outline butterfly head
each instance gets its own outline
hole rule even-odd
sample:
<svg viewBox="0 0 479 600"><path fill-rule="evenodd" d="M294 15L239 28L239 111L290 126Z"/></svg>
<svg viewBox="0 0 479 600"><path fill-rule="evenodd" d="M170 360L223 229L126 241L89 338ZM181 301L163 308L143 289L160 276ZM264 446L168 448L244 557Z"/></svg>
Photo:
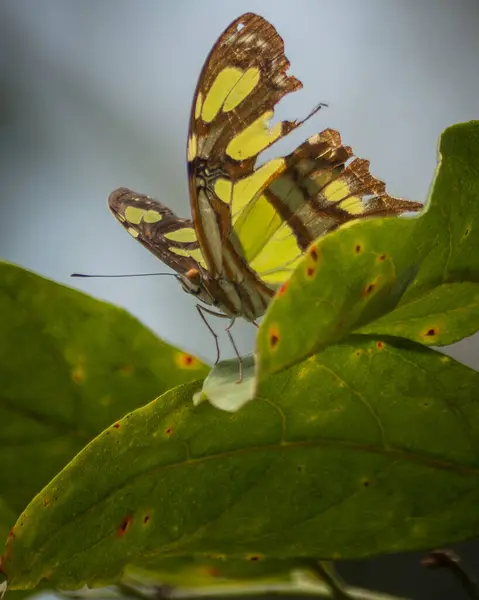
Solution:
<svg viewBox="0 0 479 600"><path fill-rule="evenodd" d="M186 273L177 275L177 278L180 282L185 292L189 293L196 296L201 296L202 291L203 287L203 279L202 275L199 270L195 268L190 268Z"/></svg>
<svg viewBox="0 0 479 600"><path fill-rule="evenodd" d="M194 296L199 300L206 304L212 305L216 305L213 293L210 291L208 283L211 283L211 278L205 273L196 268L190 268L189 270L183 273L178 273L176 277L185 292Z"/></svg>

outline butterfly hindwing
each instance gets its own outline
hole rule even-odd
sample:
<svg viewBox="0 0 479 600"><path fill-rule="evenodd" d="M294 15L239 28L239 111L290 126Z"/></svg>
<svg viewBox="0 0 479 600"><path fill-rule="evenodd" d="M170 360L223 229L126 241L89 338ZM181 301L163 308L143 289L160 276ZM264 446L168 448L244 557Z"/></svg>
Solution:
<svg viewBox="0 0 479 600"><path fill-rule="evenodd" d="M369 170L369 161L353 157L352 149L342 144L340 134L336 131L328 129L311 137L285 158L285 167L245 207L234 223L234 232L238 239L243 257L265 283L279 285L289 274L308 245L318 237L351 220L374 216L384 217L422 209L422 204L395 198L387 194L385 183L374 177ZM260 218L263 225L261 235L255 236L252 232L258 229L255 224Z"/></svg>

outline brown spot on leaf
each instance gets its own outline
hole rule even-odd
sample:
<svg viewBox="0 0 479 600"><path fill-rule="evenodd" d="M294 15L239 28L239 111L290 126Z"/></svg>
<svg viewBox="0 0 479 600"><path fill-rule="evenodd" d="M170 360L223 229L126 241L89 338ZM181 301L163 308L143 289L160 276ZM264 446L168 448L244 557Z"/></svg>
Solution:
<svg viewBox="0 0 479 600"><path fill-rule="evenodd" d="M382 261L386 260L387 256L386 254L383 254L378 257L378 261L382 262Z"/></svg>
<svg viewBox="0 0 479 600"><path fill-rule="evenodd" d="M45 508L46 507L50 504L50 499L49 499L45 497L43 500L43 504Z"/></svg>
<svg viewBox="0 0 479 600"><path fill-rule="evenodd" d="M366 478L362 480L362 484L364 488L368 488L371 484L371 481L368 479Z"/></svg>
<svg viewBox="0 0 479 600"><path fill-rule="evenodd" d="M168 436L172 434L173 430L173 428L171 427L169 427L165 429L165 436L166 434Z"/></svg>
<svg viewBox="0 0 479 600"><path fill-rule="evenodd" d="M83 366L78 365L72 372L71 376L74 383L79 384L83 382L85 378L85 372Z"/></svg>
<svg viewBox="0 0 479 600"><path fill-rule="evenodd" d="M117 429L119 429L121 425L119 424L121 423L118 422L114 423L113 427Z"/></svg>
<svg viewBox="0 0 479 600"><path fill-rule="evenodd" d="M362 351L360 350L356 350L356 353L355 351L356 356L360 356L362 355Z"/></svg>
<svg viewBox="0 0 479 600"><path fill-rule="evenodd" d="M279 333L276 327L271 327L268 334L269 343L270 347L272 350L276 348L279 342Z"/></svg>
<svg viewBox="0 0 479 600"><path fill-rule="evenodd" d="M197 359L193 356L189 354L181 352L177 354L176 361L178 365L182 368L187 368L196 367L198 363Z"/></svg>
<svg viewBox="0 0 479 600"><path fill-rule="evenodd" d="M253 554L255 555L249 555L247 558L249 561L254 562L261 560L262 556L257 554Z"/></svg>
<svg viewBox="0 0 479 600"><path fill-rule="evenodd" d="M285 281L280 287L278 291L278 295L283 295L285 294L287 290L289 285L289 281Z"/></svg>
<svg viewBox="0 0 479 600"><path fill-rule="evenodd" d="M133 519L132 515L127 515L123 520L120 526L117 530L117 534L120 538L121 537L126 533L130 526Z"/></svg>
<svg viewBox="0 0 479 600"><path fill-rule="evenodd" d="M147 525L150 520L150 515L147 514L147 516L146 514L143 520L143 524Z"/></svg>
<svg viewBox="0 0 479 600"><path fill-rule="evenodd" d="M364 297L368 295L373 291L376 286L376 283L370 283L363 291L363 295Z"/></svg>
<svg viewBox="0 0 479 600"><path fill-rule="evenodd" d="M121 367L120 368L120 373L125 376L129 376L133 373L134 369L132 365L130 364L126 364Z"/></svg>
<svg viewBox="0 0 479 600"><path fill-rule="evenodd" d="M377 348L379 349L383 349L384 347L384 343L382 341L378 341L376 345Z"/></svg>
<svg viewBox="0 0 479 600"><path fill-rule="evenodd" d="M356 255L357 254L359 254L360 253L362 249L360 245L358 243L355 248Z"/></svg>
<svg viewBox="0 0 479 600"><path fill-rule="evenodd" d="M437 335L438 331L436 328L430 328L426 333L425 335L429 337L432 337Z"/></svg>
<svg viewBox="0 0 479 600"><path fill-rule="evenodd" d="M306 271L306 273L308 278L312 278L315 275L316 269L315 269L312 267L308 267Z"/></svg>
<svg viewBox="0 0 479 600"><path fill-rule="evenodd" d="M312 245L309 250L309 254L311 258L314 262L317 262L318 258L318 255L316 246Z"/></svg>

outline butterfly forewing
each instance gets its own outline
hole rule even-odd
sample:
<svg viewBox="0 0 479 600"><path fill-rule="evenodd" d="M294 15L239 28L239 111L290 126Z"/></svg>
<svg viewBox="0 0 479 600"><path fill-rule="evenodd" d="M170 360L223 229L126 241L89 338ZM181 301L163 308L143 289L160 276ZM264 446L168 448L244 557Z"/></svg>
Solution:
<svg viewBox="0 0 479 600"><path fill-rule="evenodd" d="M194 226L191 220L179 218L168 208L159 202L144 195L138 194L126 188L119 188L110 194L108 202L111 211L132 237L138 240L159 259L180 274L184 274L193 269L200 270L206 266L196 236Z"/></svg>
<svg viewBox="0 0 479 600"><path fill-rule="evenodd" d="M191 204L199 242L212 275L223 273L236 258L228 242L234 216L254 197L267 180L284 168L284 159L279 159L267 169L255 171L256 158L260 153L300 124L296 121L285 121L270 125L275 106L284 95L300 88L302 82L286 73L290 63L284 55L284 42L272 25L259 16L249 13L235 20L217 41L206 61L200 76L192 106L187 154L188 158ZM243 279L243 272L238 268L228 274L234 279Z"/></svg>

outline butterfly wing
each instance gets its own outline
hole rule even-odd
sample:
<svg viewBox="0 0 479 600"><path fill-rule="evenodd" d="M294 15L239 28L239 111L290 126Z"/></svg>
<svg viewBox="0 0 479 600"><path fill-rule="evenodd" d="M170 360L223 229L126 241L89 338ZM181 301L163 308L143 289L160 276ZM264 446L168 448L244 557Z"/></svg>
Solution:
<svg viewBox="0 0 479 600"><path fill-rule="evenodd" d="M177 217L169 208L145 195L138 194L126 188L119 188L110 194L108 202L110 210L131 236L136 239L158 258L179 274L184 275L193 269L201 272L205 269L206 265L198 243L192 221Z"/></svg>
<svg viewBox="0 0 479 600"><path fill-rule="evenodd" d="M285 158L285 168L251 200L245 206L239 214L233 217L233 233L239 243L241 255L259 275L262 281L270 285L279 285L288 277L307 246L316 238L351 220L369 217L384 217L422 210L423 204L392 197L387 193L385 183L374 177L369 170L369 161L353 157L353 149L342 144L340 134L336 131L328 129L311 137ZM261 235L256 234L258 221L263 224Z"/></svg>
<svg viewBox="0 0 479 600"><path fill-rule="evenodd" d="M232 228L232 219L265 183L284 168L284 158L268 164L267 168L255 169L257 155L302 123L297 121L283 121L270 126L275 106L285 95L302 87L301 81L286 73L290 63L284 55L283 40L270 23L258 15L247 13L234 21L219 38L209 55L201 73L192 105L187 156L192 213L200 247L212 276L224 275L235 281L243 281L245 270L229 236Z"/></svg>
<svg viewBox="0 0 479 600"><path fill-rule="evenodd" d="M274 159L259 167L255 164L260 153L305 121L284 121L269 126L275 106L285 95L302 87L301 81L286 73L290 63L284 54L284 42L272 25L259 16L248 13L234 21L219 38L206 61L198 82L191 113L187 155L192 211L199 244L212 277L225 277L242 285L246 294L251 296L263 285L272 290L288 277L304 250L315 238L350 220L373 216L387 216L421 209L421 204L393 198L386 193L385 184L370 174L368 161L354 158L350 147L342 145L338 131L326 130L310 138L288 156Z"/></svg>

